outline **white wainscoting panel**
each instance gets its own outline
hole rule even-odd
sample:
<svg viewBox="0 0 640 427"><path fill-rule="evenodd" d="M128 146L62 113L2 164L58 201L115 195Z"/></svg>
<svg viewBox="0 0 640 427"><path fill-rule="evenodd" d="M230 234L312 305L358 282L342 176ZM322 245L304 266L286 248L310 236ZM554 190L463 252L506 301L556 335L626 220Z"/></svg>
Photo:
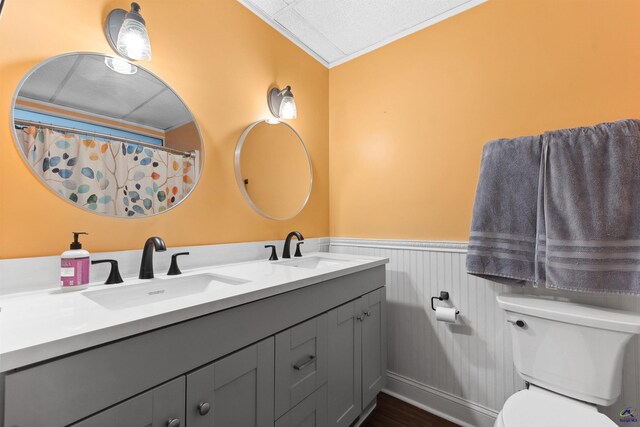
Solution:
<svg viewBox="0 0 640 427"><path fill-rule="evenodd" d="M468 275L465 268L466 243L331 238L330 252L388 257L390 261L387 267L388 335L388 392L465 426L492 426L495 417L508 397L525 386L513 366L510 331L503 311L498 307L495 297L501 293L526 293L540 295L553 295L584 303L640 312L640 298L635 296L576 293L502 285ZM600 410L619 423L618 413L627 406L640 407L640 344L635 336L629 344L625 357L623 393L617 403ZM448 324L435 321L435 314L430 307L430 297L439 295L441 289L450 292L450 301L438 304L456 306L460 311L459 324Z"/></svg>

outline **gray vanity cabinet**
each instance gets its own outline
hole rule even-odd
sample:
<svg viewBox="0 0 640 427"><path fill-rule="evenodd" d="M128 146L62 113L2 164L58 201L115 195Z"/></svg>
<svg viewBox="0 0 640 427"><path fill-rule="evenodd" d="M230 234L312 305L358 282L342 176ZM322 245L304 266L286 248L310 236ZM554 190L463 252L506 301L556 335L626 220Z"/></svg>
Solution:
<svg viewBox="0 0 640 427"><path fill-rule="evenodd" d="M329 396L328 403L329 425L343 427L347 427L359 416L362 410L361 391L361 325L359 320L362 315L361 306L361 299L357 299L336 308L328 312L328 340L329 362L328 390Z"/></svg>
<svg viewBox="0 0 640 427"><path fill-rule="evenodd" d="M185 377L183 376L130 399L113 407L72 425L72 427L107 427L116 426L139 427L177 427L185 425L184 401L185 397Z"/></svg>
<svg viewBox="0 0 640 427"><path fill-rule="evenodd" d="M274 425L274 339L271 337L236 352L187 375L187 427L265 427Z"/></svg>
<svg viewBox="0 0 640 427"><path fill-rule="evenodd" d="M286 330L275 336L276 353L275 364L275 415L277 419L314 392L322 385L327 382L328 367L327 352L327 314L325 313Z"/></svg>
<svg viewBox="0 0 640 427"><path fill-rule="evenodd" d="M0 374L0 427L177 427L219 427L273 427L348 426L368 408L383 385L386 371L385 346L384 265L374 267L194 318Z"/></svg>
<svg viewBox="0 0 640 427"><path fill-rule="evenodd" d="M328 386L329 398L328 403L329 425L341 427L350 425L374 400L385 384L386 372L386 327L385 288L381 288L328 312L329 332L328 340L329 346L329 375Z"/></svg>

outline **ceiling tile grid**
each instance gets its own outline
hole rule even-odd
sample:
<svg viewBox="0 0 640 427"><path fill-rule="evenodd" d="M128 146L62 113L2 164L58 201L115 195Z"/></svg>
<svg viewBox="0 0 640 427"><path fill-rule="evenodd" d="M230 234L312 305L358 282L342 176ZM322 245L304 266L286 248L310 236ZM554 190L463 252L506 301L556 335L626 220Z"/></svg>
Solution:
<svg viewBox="0 0 640 427"><path fill-rule="evenodd" d="M69 55L47 63L38 68L24 83L20 90L20 99L61 107L69 110L127 122L153 128L157 130L166 131L187 123L193 120L190 113L176 94L155 77L140 68L135 78L114 72L105 66L104 57L100 55L89 55L81 56Z"/></svg>
<svg viewBox="0 0 640 427"><path fill-rule="evenodd" d="M480 4L487 0L238 0L262 19L328 67L338 65L414 32L453 16Z"/></svg>

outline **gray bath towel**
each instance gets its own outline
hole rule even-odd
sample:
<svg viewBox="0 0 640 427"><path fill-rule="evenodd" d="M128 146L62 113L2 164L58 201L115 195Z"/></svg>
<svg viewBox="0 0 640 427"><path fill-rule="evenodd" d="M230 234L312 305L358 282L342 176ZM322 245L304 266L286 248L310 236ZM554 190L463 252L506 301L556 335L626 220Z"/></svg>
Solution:
<svg viewBox="0 0 640 427"><path fill-rule="evenodd" d="M466 265L469 273L501 283L522 284L535 281L535 250L537 223L537 206L542 140L541 136L496 140L486 144L483 150L480 174L476 195Z"/></svg>
<svg viewBox="0 0 640 427"><path fill-rule="evenodd" d="M601 124L597 126L547 132L544 136L546 163L542 165L544 180L542 193L544 209L543 228L538 231L540 240L546 242L545 281L548 287L572 290L640 293L640 120L624 120L618 122Z"/></svg>
<svg viewBox="0 0 640 427"><path fill-rule="evenodd" d="M640 120L624 120L595 126L547 132L542 136L493 141L485 146L474 210L467 262L468 273L503 283L534 283L554 288L595 292L601 291L629 293L640 293L640 198L636 194L640 188Z"/></svg>

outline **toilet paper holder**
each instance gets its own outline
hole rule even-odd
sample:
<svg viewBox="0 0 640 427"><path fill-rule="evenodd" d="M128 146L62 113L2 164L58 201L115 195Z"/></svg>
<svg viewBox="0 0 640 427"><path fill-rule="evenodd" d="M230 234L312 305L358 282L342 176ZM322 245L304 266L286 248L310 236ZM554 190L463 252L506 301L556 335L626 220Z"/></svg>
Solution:
<svg viewBox="0 0 640 427"><path fill-rule="evenodd" d="M449 300L449 293L446 291L441 291L439 296L437 296L431 297L431 307L433 311L437 311L434 305L434 300L444 301ZM456 310L456 314L460 314L458 310Z"/></svg>

